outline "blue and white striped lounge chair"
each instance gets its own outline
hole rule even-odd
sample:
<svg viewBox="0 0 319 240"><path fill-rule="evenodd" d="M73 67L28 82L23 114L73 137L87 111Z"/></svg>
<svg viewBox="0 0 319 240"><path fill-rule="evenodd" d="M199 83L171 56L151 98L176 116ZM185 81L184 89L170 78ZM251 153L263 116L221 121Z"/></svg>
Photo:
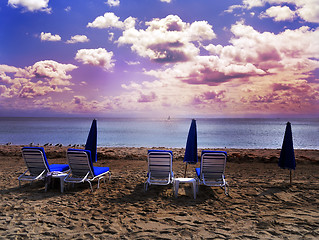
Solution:
<svg viewBox="0 0 319 240"><path fill-rule="evenodd" d="M227 190L228 185L225 179L225 170L227 155L227 153L223 151L215 151L203 150L201 154L201 163L200 168L196 168L195 171L196 171L196 175L197 185L202 184L208 186L218 186L224 188L226 196L227 194L228 196L228 188Z"/></svg>
<svg viewBox="0 0 319 240"><path fill-rule="evenodd" d="M18 177L19 183L19 187L21 187L21 181L27 181L44 180L47 175L50 174L55 175L53 174L58 174L69 171L69 166L66 164L52 164L50 165L47 160L44 148L40 147L23 147L22 150L22 155L27 167L27 169L23 174ZM45 185L45 190L47 190L47 182Z"/></svg>
<svg viewBox="0 0 319 240"><path fill-rule="evenodd" d="M148 172L147 176L148 176L147 180L144 185L144 188L146 192L148 188L148 185L167 185L173 183L174 173L173 175L172 165L173 155L172 151L162 150L148 150Z"/></svg>
<svg viewBox="0 0 319 240"><path fill-rule="evenodd" d="M111 175L109 167L99 167L93 166L91 155L91 150L73 149L67 149L67 157L70 168L70 173L65 177L64 181L70 183L79 183L88 182L93 193L93 189L91 181L98 179L98 184L97 188L99 188L99 184L101 179L105 180L105 175L108 174L109 176L109 182L111 178Z"/></svg>

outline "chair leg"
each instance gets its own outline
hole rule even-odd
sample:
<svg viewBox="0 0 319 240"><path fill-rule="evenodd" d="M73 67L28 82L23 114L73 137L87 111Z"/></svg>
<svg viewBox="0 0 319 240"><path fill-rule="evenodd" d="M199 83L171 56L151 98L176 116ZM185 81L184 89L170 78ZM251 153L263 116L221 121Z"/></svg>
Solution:
<svg viewBox="0 0 319 240"><path fill-rule="evenodd" d="M174 189L174 193L176 199L178 196L179 185L179 181L175 180L174 185L173 183Z"/></svg>
<svg viewBox="0 0 319 240"><path fill-rule="evenodd" d="M89 184L92 192L93 194L93 189L92 185L90 181L88 181Z"/></svg>
<svg viewBox="0 0 319 240"><path fill-rule="evenodd" d="M198 194L200 186L200 184L197 180L196 187L196 193Z"/></svg>
<svg viewBox="0 0 319 240"><path fill-rule="evenodd" d="M192 185L193 189L194 200L195 198L196 200L197 190L197 183L195 182L192 183L193 187Z"/></svg>
<svg viewBox="0 0 319 240"><path fill-rule="evenodd" d="M228 197L229 195L229 187L227 183L225 185L225 193Z"/></svg>
<svg viewBox="0 0 319 240"><path fill-rule="evenodd" d="M147 191L148 189L148 182L145 182L144 185L144 191Z"/></svg>

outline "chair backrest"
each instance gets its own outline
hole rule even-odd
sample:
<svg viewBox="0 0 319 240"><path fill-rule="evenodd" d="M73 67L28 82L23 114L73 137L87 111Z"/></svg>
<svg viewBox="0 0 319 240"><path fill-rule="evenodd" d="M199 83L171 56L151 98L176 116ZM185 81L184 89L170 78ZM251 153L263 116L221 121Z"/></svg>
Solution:
<svg viewBox="0 0 319 240"><path fill-rule="evenodd" d="M173 155L171 151L163 150L148 150L148 171L150 175L151 173L151 178L167 178L172 175L172 163Z"/></svg>
<svg viewBox="0 0 319 240"><path fill-rule="evenodd" d="M22 155L26 164L27 167L30 173L30 175L38 175L44 171L45 169L48 173L50 171L49 167L44 150L42 147L23 147L22 150Z"/></svg>
<svg viewBox="0 0 319 240"><path fill-rule="evenodd" d="M67 157L70 169L71 169L72 176L82 177L86 176L89 171L89 176L94 177L93 166L91 159L91 153L89 150L75 149L68 149L67 152Z"/></svg>
<svg viewBox="0 0 319 240"><path fill-rule="evenodd" d="M220 179L224 175L226 163L227 155L227 153L222 151L209 151L205 150L207 151L202 151L201 158L201 170L200 177L201 179L205 178L206 180L209 179Z"/></svg>

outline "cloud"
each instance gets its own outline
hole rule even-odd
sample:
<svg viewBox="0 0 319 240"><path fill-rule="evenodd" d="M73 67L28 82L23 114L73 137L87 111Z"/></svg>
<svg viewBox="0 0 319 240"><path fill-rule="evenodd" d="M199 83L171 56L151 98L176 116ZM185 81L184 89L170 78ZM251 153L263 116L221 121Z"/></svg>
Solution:
<svg viewBox="0 0 319 240"><path fill-rule="evenodd" d="M48 7L49 0L12 0L8 0L8 5L9 5L15 8L22 7L27 11L33 12L36 11L41 11L49 13L51 13L51 8Z"/></svg>
<svg viewBox="0 0 319 240"><path fill-rule="evenodd" d="M51 92L62 92L65 90L62 88L55 88L55 89L51 86L45 85L40 81L36 82L30 82L21 87L20 91L19 92L19 97L22 98L28 98L32 99L41 96L43 96Z"/></svg>
<svg viewBox="0 0 319 240"><path fill-rule="evenodd" d="M273 87L273 91L279 91L288 90L292 89L290 85L286 84L279 83L275 83L271 86Z"/></svg>
<svg viewBox="0 0 319 240"><path fill-rule="evenodd" d="M67 6L64 10L67 12L70 12L71 10L71 6Z"/></svg>
<svg viewBox="0 0 319 240"><path fill-rule="evenodd" d="M77 68L77 66L70 64L63 64L50 60L45 60L34 63L34 65L23 68L17 68L12 66L4 65L0 65L0 69L2 73L0 75L0 85L2 90L1 97L8 98L34 98L46 95L52 92L62 92L71 90L67 87L73 84L69 81L72 77L67 73Z"/></svg>
<svg viewBox="0 0 319 240"><path fill-rule="evenodd" d="M89 100L87 97L79 95L75 95L70 102L67 103L63 102L60 103L60 106L53 106L58 109L57 110L61 111L61 105L65 112L74 113L83 113L85 114L90 113L105 112L110 110L113 109L114 103L111 102L114 101L107 98L101 99L99 101L95 100Z"/></svg>
<svg viewBox="0 0 319 240"><path fill-rule="evenodd" d="M249 10L253 8L259 7L263 7L269 4L272 5L276 5L267 9L266 12L261 14L261 17L265 17L268 16L274 18L275 21L280 21L291 20L292 17L297 16L306 21L309 22L319 23L319 0L243 0L243 5L234 5L229 7L225 12L232 13L236 9L247 9ZM290 9L288 11L288 6L282 6L285 4L295 6L295 12ZM281 17L280 14L284 14Z"/></svg>
<svg viewBox="0 0 319 240"><path fill-rule="evenodd" d="M61 41L61 37L58 35L52 35L51 33L47 33L41 32L41 37L40 35L41 41Z"/></svg>
<svg viewBox="0 0 319 240"><path fill-rule="evenodd" d="M225 93L226 92L225 90L218 92L217 92L213 90L212 91L204 92L202 94L195 96L192 102L194 105L203 104L221 103L225 102L224 101Z"/></svg>
<svg viewBox="0 0 319 240"><path fill-rule="evenodd" d="M100 48L96 49L82 49L78 50L75 59L84 64L88 64L101 67L108 71L111 71L114 66L114 61L116 61L112 59L113 55L113 52L109 52L105 49L103 48Z"/></svg>
<svg viewBox="0 0 319 240"><path fill-rule="evenodd" d="M71 79L71 76L66 73L77 68L78 67L72 64L62 64L52 60L43 60L45 61L40 61L35 63L33 66L27 67L25 68L28 73L31 74L31 77L41 78L45 78L50 79L50 83L52 84L63 85L70 85L69 79Z"/></svg>
<svg viewBox="0 0 319 240"><path fill-rule="evenodd" d="M124 61L129 65L140 65L140 62L138 61Z"/></svg>
<svg viewBox="0 0 319 240"><path fill-rule="evenodd" d="M3 65L5 64L0 64L0 73L4 73L6 72L13 73L19 71L19 68L13 66Z"/></svg>
<svg viewBox="0 0 319 240"><path fill-rule="evenodd" d="M71 44L81 42L81 43L85 42L89 42L89 38L88 40L87 36L83 35L74 35L76 36L72 36L70 40L69 40L65 43Z"/></svg>
<svg viewBox="0 0 319 240"><path fill-rule="evenodd" d="M79 105L83 105L85 103L86 99L84 96L74 96L74 97L72 101L74 104Z"/></svg>
<svg viewBox="0 0 319 240"><path fill-rule="evenodd" d="M162 2L170 3L172 0L159 0Z"/></svg>
<svg viewBox="0 0 319 240"><path fill-rule="evenodd" d="M114 33L112 32L110 32L109 35L108 39L109 41L113 41L114 37Z"/></svg>
<svg viewBox="0 0 319 240"><path fill-rule="evenodd" d="M317 0L297 0L296 3L297 8L296 12L300 17L306 21L310 22L319 23L319 1Z"/></svg>
<svg viewBox="0 0 319 240"><path fill-rule="evenodd" d="M4 85L0 85L0 96L7 91L7 87Z"/></svg>
<svg viewBox="0 0 319 240"><path fill-rule="evenodd" d="M183 22L177 15L170 15L162 19L155 18L152 21L146 22L146 30L141 29L137 30L133 25L129 28L127 28L123 31L123 35L116 41L120 46L126 44L131 45L131 50L143 57L147 57L156 62L165 63L183 62L188 61L199 54L199 49L193 42L200 42L206 40L210 40L216 37L211 25L210 25L205 21L196 21L191 24Z"/></svg>
<svg viewBox="0 0 319 240"><path fill-rule="evenodd" d="M108 5L111 7L119 6L120 4L120 0L109 0L106 2L107 4Z"/></svg>
<svg viewBox="0 0 319 240"><path fill-rule="evenodd" d="M187 64L179 64L175 66L176 69L174 70L176 74L175 76L181 80L190 84L204 84L212 86L216 86L229 81L233 79L242 78L246 78L252 76L265 75L266 72L258 68L251 63L234 63L226 59L220 58L216 56L198 56L197 59L192 62L188 62Z"/></svg>
<svg viewBox="0 0 319 240"><path fill-rule="evenodd" d="M153 102L155 101L157 97L155 93L153 92L152 91L149 95L141 94L139 100L138 98L138 102Z"/></svg>
<svg viewBox="0 0 319 240"><path fill-rule="evenodd" d="M241 9L244 7L241 5L233 5L231 6L226 10L223 12L229 13L233 13L235 9Z"/></svg>
<svg viewBox="0 0 319 240"><path fill-rule="evenodd" d="M218 54L222 58L231 61L237 62L250 63L263 70L269 72L280 69L290 62L289 68L298 59L309 63L311 62L310 58L318 56L319 47L315 40L318 37L319 29L311 29L305 26L295 30L286 30L278 34L277 35L269 32L265 32L261 33L257 31L250 26L247 26L239 22L230 27L234 37L229 41L233 44L231 45L223 47L219 46L213 46L211 49L212 54Z"/></svg>
<svg viewBox="0 0 319 240"><path fill-rule="evenodd" d="M274 19L274 21L290 21L294 20L295 16L296 16L295 12L290 9L290 8L286 6L280 7L282 6L274 6L267 9L266 12L260 14L261 19L262 18L266 18L269 17Z"/></svg>
<svg viewBox="0 0 319 240"><path fill-rule="evenodd" d="M314 30L307 27L302 27L295 30L287 30L277 35L269 32L260 33L251 27L239 22L230 27L233 36L230 40L231 45L223 46L210 44L204 48L209 52L210 56L198 56L191 61L181 64L175 64L173 68L165 70L166 77L178 78L182 81L192 84L204 84L212 86L216 86L237 79L248 79L255 76L266 76L281 73L279 72L291 69L297 71L301 71L308 72L318 67L318 61L313 59L318 59L319 51L319 47L315 39L319 38L319 29ZM148 72L155 76L160 76L159 71L154 74L154 72Z"/></svg>
<svg viewBox="0 0 319 240"><path fill-rule="evenodd" d="M155 81L135 82L121 85L128 93L120 97L118 107L137 110L155 108L162 112L168 112L174 108L174 114L200 114L215 113L221 116L228 115L239 116L243 113L253 115L263 113L279 114L284 113L297 114L301 112L313 114L319 111L319 104L319 83L315 81L308 81L312 71L319 68L319 46L316 41L319 37L319 29L312 29L305 26L292 30L288 29L277 34L269 32L260 32L242 22L238 22L229 29L232 35L228 46L210 44L203 47L208 51L203 55L198 55L184 62L176 62L155 70L144 71L144 73L156 79ZM179 29L177 24L174 29Z"/></svg>
<svg viewBox="0 0 319 240"><path fill-rule="evenodd" d="M299 112L308 113L316 113L319 109L318 105L319 99L318 85L309 84L303 81L298 80L290 83L276 83L268 85L269 89L265 89L263 93L259 92L242 97L241 101L244 103L249 103L252 108L256 108L261 105L267 112L276 110L277 112L281 112L285 111L286 113L295 114Z"/></svg>
<svg viewBox="0 0 319 240"><path fill-rule="evenodd" d="M104 29L105 28L116 28L123 29L125 25L124 22L120 21L118 17L112 12L108 12L103 15L105 16L100 16L95 19L92 23L88 23L87 26L87 27Z"/></svg>

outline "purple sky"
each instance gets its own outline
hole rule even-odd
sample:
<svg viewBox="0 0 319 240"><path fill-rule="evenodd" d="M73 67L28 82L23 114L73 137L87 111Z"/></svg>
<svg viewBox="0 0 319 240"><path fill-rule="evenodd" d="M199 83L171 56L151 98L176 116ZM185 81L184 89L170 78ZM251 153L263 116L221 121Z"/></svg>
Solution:
<svg viewBox="0 0 319 240"><path fill-rule="evenodd" d="M9 0L0 2L0 116L88 116L199 117L261 117L300 116L319 117L319 0L244 0L240 1L184 0L50 0Z"/></svg>

